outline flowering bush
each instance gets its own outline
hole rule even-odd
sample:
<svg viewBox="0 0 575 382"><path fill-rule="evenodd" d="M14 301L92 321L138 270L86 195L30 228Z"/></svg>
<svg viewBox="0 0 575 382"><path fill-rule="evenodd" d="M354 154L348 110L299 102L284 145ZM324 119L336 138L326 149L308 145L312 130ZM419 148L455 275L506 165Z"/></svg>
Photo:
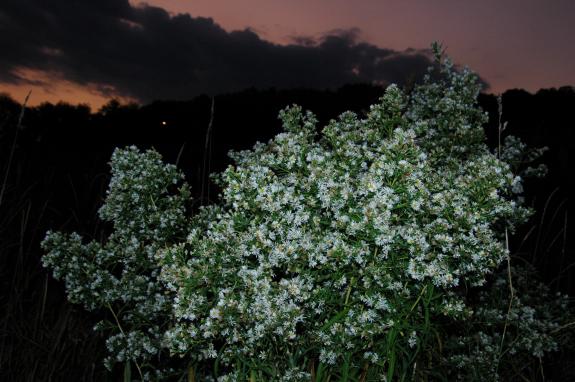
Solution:
<svg viewBox="0 0 575 382"><path fill-rule="evenodd" d="M112 361L134 361L142 378L153 379L165 375L159 355L183 358L191 378L213 380L326 381L332 379L366 381L420 379L438 374L466 377L460 368L481 359L485 362L502 360L502 347L470 348L471 339L448 329L457 323L466 323L470 334L479 322L488 318L497 329L506 301L482 297L478 311L470 302L468 289L480 287L509 254L504 244L505 229L511 230L528 217L530 211L517 202L516 193L521 191L521 178L513 174L510 163L487 149L482 128L487 116L475 104L479 89L476 76L467 69L458 72L436 52L440 74L435 82L429 77L408 96L392 84L364 119L348 111L318 132L316 116L294 105L280 112L284 131L266 144L259 143L251 150L230 154L236 163L215 178L222 190L220 204L203 207L192 217L186 217L185 204L189 194L184 184L175 193L170 189L183 178L173 166L163 165L155 151L140 153L134 148L116 151L112 159L112 183L100 217L114 223L114 232L105 244L82 244L80 236L47 233L44 263L53 268L55 276L65 279L70 299L90 309L107 308L112 314L118 331L108 340ZM536 331L518 330L526 338L505 350L536 357L558 348L552 333L560 324L526 304L510 310L514 324L526 314L541 324ZM441 354L442 340L449 344L452 354ZM502 338L487 330L485 343ZM526 344L544 338L540 346ZM489 378L498 376L495 367Z"/></svg>
<svg viewBox="0 0 575 382"><path fill-rule="evenodd" d="M42 244L48 252L43 258L44 265L52 268L55 277L65 280L69 301L82 304L88 310L106 309L112 316L115 333L106 340L110 355L106 362L109 367L115 362L134 361L140 371L153 357L158 358L165 327L171 320L170 308L173 303L158 280L159 268L154 257L157 251L184 237L187 231L186 204L190 197L189 191L183 180L183 175L172 165L164 165L158 153L150 151L143 155L134 147L123 150L116 150L111 158L112 176L106 201L98 213L102 220L113 223L113 232L104 245L94 241L84 245L79 235L48 232ZM95 329L107 329L111 324L102 320ZM155 364L152 376L160 371Z"/></svg>
<svg viewBox="0 0 575 382"><path fill-rule="evenodd" d="M475 311L470 319L456 323L457 329L447 339L445 345L447 349L444 366L444 374L456 380L485 381L494 381L500 378L504 381L517 380L520 375L540 375L541 359L547 353L557 351L560 344L567 342L572 333L562 333L566 327L565 317L572 308L568 297L559 293L552 295L548 288L538 280L535 271L526 265L514 266L511 280L506 268L496 274L491 288L479 292ZM508 292L513 288L513 296Z"/></svg>

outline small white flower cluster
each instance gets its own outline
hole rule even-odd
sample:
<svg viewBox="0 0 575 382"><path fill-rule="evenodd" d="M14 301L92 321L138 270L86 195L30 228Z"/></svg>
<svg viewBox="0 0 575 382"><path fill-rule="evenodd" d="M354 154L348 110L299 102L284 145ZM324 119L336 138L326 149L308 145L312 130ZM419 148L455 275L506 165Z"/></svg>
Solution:
<svg viewBox="0 0 575 382"><path fill-rule="evenodd" d="M514 136L506 136L504 142L500 151L502 160L510 164L515 173L524 178L531 177L542 177L546 175L547 171L547 167L542 163L533 168L532 163L541 158L548 149L547 147L537 148L530 148L518 138Z"/></svg>
<svg viewBox="0 0 575 382"><path fill-rule="evenodd" d="M109 363L118 362L123 362L127 360L137 361L140 359L145 359L156 354L160 350L156 347L159 342L159 338L153 338L154 334L157 334L158 330L156 328L156 333L152 332L152 336L137 330L133 330L127 333L119 333L108 338L107 341L107 347L110 353L113 354L113 357L106 361Z"/></svg>
<svg viewBox="0 0 575 382"><path fill-rule="evenodd" d="M110 316L110 325L101 322L96 329L115 327L114 333L106 340L110 355L106 363L110 367L115 362L148 360L159 355L164 334L162 327L170 319L169 314L172 300L158 280L159 268L154 256L158 250L176 241L184 239L188 224L185 205L191 197L183 179L183 175L172 165L163 164L160 155L153 150L142 154L134 146L123 150L116 150L111 159L112 175L105 203L99 211L101 219L112 223L114 230L105 243L91 242L84 244L80 235L48 232L42 244L47 253L43 258L43 265L51 268L55 277L65 281L69 300L83 305L88 310L104 309ZM159 370L153 370L154 380ZM179 188L174 193L172 188Z"/></svg>

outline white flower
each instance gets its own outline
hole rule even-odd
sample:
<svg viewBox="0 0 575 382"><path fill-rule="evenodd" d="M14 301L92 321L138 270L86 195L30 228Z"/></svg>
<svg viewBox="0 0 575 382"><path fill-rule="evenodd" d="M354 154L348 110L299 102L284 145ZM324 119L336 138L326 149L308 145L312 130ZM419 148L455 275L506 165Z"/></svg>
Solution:
<svg viewBox="0 0 575 382"><path fill-rule="evenodd" d="M222 318L222 313L220 309L221 308L215 307L217 308L212 308L210 311L210 315L209 313L210 318L214 319L219 320Z"/></svg>

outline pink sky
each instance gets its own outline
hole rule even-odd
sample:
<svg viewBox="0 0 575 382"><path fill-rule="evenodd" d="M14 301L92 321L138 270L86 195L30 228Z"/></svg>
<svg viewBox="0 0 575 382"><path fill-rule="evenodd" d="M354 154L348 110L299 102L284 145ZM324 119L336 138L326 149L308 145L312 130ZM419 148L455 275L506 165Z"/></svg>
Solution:
<svg viewBox="0 0 575 382"><path fill-rule="evenodd" d="M516 87L534 91L544 87L555 87L575 84L575 1L485 0L478 1L444 0L433 1L423 0L247 0L148 0L147 4L159 6L176 13L188 13L194 16L210 17L228 31L250 27L263 38L278 43L288 43L290 36L297 35L317 36L334 29L361 28L363 39L379 46L399 50L409 48L427 48L433 40L441 41L447 48L447 52L455 61L466 65L480 74L491 83L493 93Z"/></svg>
<svg viewBox="0 0 575 382"><path fill-rule="evenodd" d="M455 62L469 66L491 84L491 92L498 93L510 88L523 88L532 92L542 88L575 84L575 1L567 0L540 1L530 0L485 0L479 1L445 0L432 1L426 0L219 0L147 0L147 4L162 7L173 13L188 13L193 17L211 17L227 31L250 28L262 38L280 44L288 44L291 36L306 36L317 37L335 29L359 28L361 39L378 46L402 51L407 48L428 48L433 40L442 42ZM57 78L52 79L53 86L49 89L36 86L23 88L16 86L1 85L0 91L6 91L21 102L28 90L33 89L31 105L46 101L56 102L61 99L72 103L85 102L97 110L107 99L85 86L81 86ZM42 73L29 73L31 77L47 76ZM133 5L141 2L136 0L131 0Z"/></svg>

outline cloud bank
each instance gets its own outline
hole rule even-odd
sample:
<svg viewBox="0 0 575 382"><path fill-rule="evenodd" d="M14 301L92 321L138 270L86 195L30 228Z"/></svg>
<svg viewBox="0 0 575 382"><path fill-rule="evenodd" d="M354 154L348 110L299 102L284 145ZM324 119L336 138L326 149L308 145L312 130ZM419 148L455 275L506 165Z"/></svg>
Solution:
<svg viewBox="0 0 575 382"><path fill-rule="evenodd" d="M248 87L265 88L271 87L284 88L302 87L317 88L335 88L347 83L363 82L384 84L393 83L403 84L421 78L431 61L429 51L409 49L401 51L383 48L361 41L357 29L332 31L317 39L302 36L294 37L291 45L279 45L263 40L250 29L228 32L210 18L196 17L186 14L172 15L160 7L131 5L128 0L1 0L0 8L0 83L24 84L31 80L21 74L27 71L44 71L56 80L61 79L89 87L103 95L133 98L143 102L159 99L187 99L202 93L215 94L240 90ZM49 87L50 83L45 80L44 86Z"/></svg>

